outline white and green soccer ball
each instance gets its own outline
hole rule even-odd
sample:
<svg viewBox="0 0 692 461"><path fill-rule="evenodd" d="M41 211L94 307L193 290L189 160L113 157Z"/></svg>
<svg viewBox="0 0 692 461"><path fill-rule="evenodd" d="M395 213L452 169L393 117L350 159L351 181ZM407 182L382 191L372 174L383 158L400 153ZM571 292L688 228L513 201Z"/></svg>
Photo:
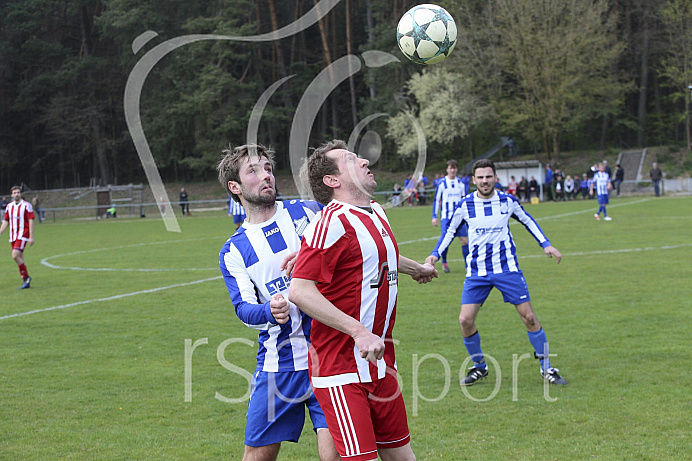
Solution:
<svg viewBox="0 0 692 461"><path fill-rule="evenodd" d="M412 8L403 15L397 27L397 42L404 55L413 62L424 65L430 65L444 60L451 52L456 44L457 36L457 27L451 15L442 7L432 4L422 4Z"/></svg>

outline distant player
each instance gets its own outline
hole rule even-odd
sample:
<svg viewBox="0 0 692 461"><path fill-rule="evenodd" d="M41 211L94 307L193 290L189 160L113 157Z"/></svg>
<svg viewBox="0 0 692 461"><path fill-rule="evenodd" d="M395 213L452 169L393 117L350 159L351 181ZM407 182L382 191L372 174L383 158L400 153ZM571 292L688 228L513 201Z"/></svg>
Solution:
<svg viewBox="0 0 692 461"><path fill-rule="evenodd" d="M288 300L288 291L291 281L291 272L304 230L321 207L317 202L297 200L287 201L276 201L273 152L261 145L247 145L224 150L225 155L217 167L219 180L234 201L242 203L248 217L221 249L219 257L220 268L238 318L249 327L259 330L259 347L248 407L243 460L276 460L282 441L297 442L302 431L307 407L317 436L319 454L322 461L340 459L328 430L324 414L312 391L308 374L308 351L310 347L311 319Z"/></svg>
<svg viewBox="0 0 692 461"><path fill-rule="evenodd" d="M237 230L241 225L244 221L246 217L245 209L241 203L234 200L229 195L229 203L228 216L233 218L233 221Z"/></svg>
<svg viewBox="0 0 692 461"><path fill-rule="evenodd" d="M0 236L9 226L9 241L12 247L12 256L18 267L23 283L19 288L24 289L30 288L31 277L29 275L25 263L23 253L27 245L32 246L34 243L34 214L32 206L30 203L22 199L21 188L15 185L11 190L12 201L6 207L2 223L0 226Z"/></svg>
<svg viewBox="0 0 692 461"><path fill-rule="evenodd" d="M518 265L515 243L509 228L509 219L513 218L522 223L541 246L548 257L555 256L559 264L561 257L560 252L552 246L537 223L523 208L516 197L495 190L497 178L494 163L486 158L475 162L472 171L472 179L477 188L476 192L465 197L453 215L446 235L442 236L426 262L434 264L453 240L456 230L466 222L469 227L469 240L470 254L462 293L460 321L464 344L474 364L460 384L466 386L471 385L489 375L481 347L481 342L475 320L479 310L494 286L502 293L504 301L514 304L527 329L529 340L541 365L541 375L550 383L563 385L567 382L558 374L559 370L550 366L547 337L532 308L527 284Z"/></svg>
<svg viewBox="0 0 692 461"><path fill-rule="evenodd" d="M439 181L436 190L432 210L432 226L438 226L438 208L439 211L441 234L445 236L452 215L461 202L462 197L465 196L466 186L461 179L457 177L458 169L458 164L456 160L448 160L446 169L447 175ZM464 262L468 254L468 230L467 226L461 226L455 236L459 238L462 246L462 251ZM447 261L447 250L441 253L444 272L449 273L450 271Z"/></svg>
<svg viewBox="0 0 692 461"><path fill-rule="evenodd" d="M604 163L599 163L598 167L598 171L594 174L593 181L590 186L590 194L593 195L595 188L599 207L598 211L594 216L596 220L599 220L601 211L603 212L604 220L611 221L611 217L607 216L606 206L609 202L609 192L612 186L611 185L610 175L606 171L606 167Z"/></svg>

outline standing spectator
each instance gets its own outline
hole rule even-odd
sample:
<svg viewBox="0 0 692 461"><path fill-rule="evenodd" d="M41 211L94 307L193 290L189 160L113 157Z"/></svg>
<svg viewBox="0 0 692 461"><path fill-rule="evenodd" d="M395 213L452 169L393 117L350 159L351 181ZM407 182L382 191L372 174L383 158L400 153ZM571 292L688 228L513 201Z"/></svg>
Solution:
<svg viewBox="0 0 692 461"><path fill-rule="evenodd" d="M471 255L462 291L461 310L459 318L465 347L474 364L460 384L466 387L489 375L481 346L481 340L475 321L478 313L494 286L502 293L504 301L514 305L527 329L529 340L534 349L536 358L540 359L540 372L544 379L553 384L566 385L566 381L558 374L559 370L551 367L547 337L532 308L528 289L522 272L519 268L515 244L509 226L509 219L513 218L523 224L529 232L538 242L548 257L556 257L558 265L561 259L561 253L553 247L539 226L515 198L495 190L496 172L494 163L488 159L481 159L474 164L472 177L478 191L463 199L460 207L455 211L446 235L442 236L426 262L434 264L453 239L454 232L466 222L469 227L469 244Z"/></svg>
<svg viewBox="0 0 692 461"><path fill-rule="evenodd" d="M653 161L652 168L650 171L650 178L653 183L655 194L656 197L660 196L660 184L662 177L662 172L655 161L654 163Z"/></svg>
<svg viewBox="0 0 692 461"><path fill-rule="evenodd" d="M32 200L32 206L34 210L35 214L39 221L39 223L42 223L45 219L45 211L44 209L40 207L40 203L39 196L37 193Z"/></svg>
<svg viewBox="0 0 692 461"><path fill-rule="evenodd" d="M544 184L543 185L544 191L546 194L546 200L550 201L554 201L553 188L553 183L554 173L552 169L550 164L547 164L546 169Z"/></svg>
<svg viewBox="0 0 692 461"><path fill-rule="evenodd" d="M409 174L406 179L404 185L404 190L407 197L409 206L413 206L414 203L418 201L417 193L416 184L412 174Z"/></svg>
<svg viewBox="0 0 692 461"><path fill-rule="evenodd" d="M609 178L612 178L612 171L609 165L608 166L608 161L604 159L602 163L605 165L605 173L608 174Z"/></svg>
<svg viewBox="0 0 692 461"><path fill-rule="evenodd" d="M512 195L512 196L517 197L517 191L518 185L516 181L514 176L511 176L507 187L507 192Z"/></svg>
<svg viewBox="0 0 692 461"><path fill-rule="evenodd" d="M458 164L456 160L449 160L447 163L447 174L440 183L435 192L435 196L433 200L432 221L433 226L438 226L438 207L439 209L439 222L442 236L446 234L449 223L453 213L460 204L462 198L467 194L464 194L465 186L457 176L458 170ZM468 255L468 238L467 227L463 226L456 234L462 246L463 258L465 262ZM446 274L450 272L447 262L447 251L444 251L441 255L443 270Z"/></svg>
<svg viewBox="0 0 692 461"><path fill-rule="evenodd" d="M396 183L393 188L392 201L392 205L393 207L397 207L401 205L401 199L400 201L402 190L402 186L397 183Z"/></svg>
<svg viewBox="0 0 692 461"><path fill-rule="evenodd" d="M7 200L7 199L4 195L0 200L0 214L4 214L6 207L9 203Z"/></svg>
<svg viewBox="0 0 692 461"><path fill-rule="evenodd" d="M219 180L234 202L241 204L248 215L240 230L235 231L222 248L219 255L219 265L237 316L248 327L258 330L259 345L256 368L253 376L246 423L244 460L275 460L283 441L297 442L302 432L307 407L317 435L317 442L320 459L339 460L327 428L325 416L311 389L308 371L308 353L310 346L310 318L298 309L288 296L291 271L304 229L321 208L315 201L276 201L273 152L261 145L245 145L223 151L225 155L217 166Z"/></svg>
<svg viewBox="0 0 692 461"><path fill-rule="evenodd" d="M582 179L580 183L580 188L582 199L587 199L587 195L589 194L589 180L586 172L582 174Z"/></svg>
<svg viewBox="0 0 692 461"><path fill-rule="evenodd" d="M616 196L619 197L620 193L620 186L621 184L624 180L624 170L619 163L616 166L615 178L614 182L617 193Z"/></svg>
<svg viewBox="0 0 692 461"><path fill-rule="evenodd" d="M188 198L188 194L185 188L184 187L180 189L179 196L179 201L182 211L183 216L188 216L190 215Z"/></svg>
<svg viewBox="0 0 692 461"><path fill-rule="evenodd" d="M531 176L531 178L529 184L529 190L527 199L530 201L532 196L533 197L539 197L539 187L537 181L534 176Z"/></svg>
<svg viewBox="0 0 692 461"><path fill-rule="evenodd" d="M521 201L526 202L527 200L527 196L529 188L529 184L525 176L522 176L517 189L518 197Z"/></svg>
<svg viewBox="0 0 692 461"><path fill-rule="evenodd" d="M567 176L564 182L564 190L565 196L567 200L571 200L573 195L574 193L575 195L575 182L572 177L571 175L567 175Z"/></svg>
<svg viewBox="0 0 692 461"><path fill-rule="evenodd" d="M590 192L593 196L595 188L599 206L598 212L594 216L596 220L599 220L601 211L603 212L604 220L611 221L611 217L607 216L606 206L609 202L609 192L611 188L611 183L610 176L605 171L605 164L601 163L598 166L599 171L594 175L593 182L590 187Z"/></svg>
<svg viewBox="0 0 692 461"><path fill-rule="evenodd" d="M11 196L13 201L7 205L4 214L2 224L0 224L0 236L9 226L9 239L12 249L12 256L18 267L23 283L19 289L25 289L30 288L30 283L32 279L29 275L25 263L23 253L27 245L32 246L34 243L34 212L31 204L22 199L21 189L18 185L11 188Z"/></svg>
<svg viewBox="0 0 692 461"><path fill-rule="evenodd" d="M327 205L305 231L289 291L289 298L303 311L312 317L312 350L309 357L312 386L326 416L330 432L343 459L376 460L378 453L383 460L414 461L415 457L412 450L404 402L397 380L394 344L392 336L396 315L398 275L407 274L420 283L426 283L438 274L430 264L420 264L399 254L394 235L383 208L371 197L377 185L368 167L369 162L348 151L345 142L335 140L321 146L307 159L307 171L311 190L317 201Z"/></svg>

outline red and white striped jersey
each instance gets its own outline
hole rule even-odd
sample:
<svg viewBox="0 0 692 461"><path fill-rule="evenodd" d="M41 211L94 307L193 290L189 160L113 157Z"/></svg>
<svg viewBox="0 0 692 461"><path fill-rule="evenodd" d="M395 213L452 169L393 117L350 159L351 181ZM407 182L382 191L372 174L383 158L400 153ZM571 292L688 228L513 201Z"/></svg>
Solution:
<svg viewBox="0 0 692 461"><path fill-rule="evenodd" d="M388 368L395 369L395 356L392 338L392 332L395 320L398 285L398 248L384 210L377 202L371 202L371 211L345 203L333 200L311 223L305 231L299 255L292 277L315 281L320 292L339 309L362 323L374 334L382 338L386 345L384 356L375 364L362 359L353 339L348 335L321 323L313 318L311 338L313 349L310 354L310 370L313 386L319 388L362 382L372 382L384 378Z"/></svg>
<svg viewBox="0 0 692 461"><path fill-rule="evenodd" d="M17 203L13 201L7 205L3 219L9 222L9 242L14 242L14 241L22 238L27 239L30 237L29 228L29 220L35 218L32 206L30 203L22 199Z"/></svg>

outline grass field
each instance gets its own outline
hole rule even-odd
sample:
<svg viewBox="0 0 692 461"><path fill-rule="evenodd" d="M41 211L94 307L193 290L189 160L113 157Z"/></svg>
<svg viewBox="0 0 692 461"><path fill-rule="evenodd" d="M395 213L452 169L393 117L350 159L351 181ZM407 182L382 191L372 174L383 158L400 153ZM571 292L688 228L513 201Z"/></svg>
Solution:
<svg viewBox="0 0 692 461"><path fill-rule="evenodd" d="M605 459L672 460L689 459L692 448L690 429L692 421L692 238L692 197L638 198L614 200L608 208L613 222L594 221L595 201L554 203L526 206L564 257L560 265L546 258L532 237L519 224L512 226L535 309L552 345L553 361L570 385L549 388L546 396L536 361L518 358L532 351L519 316L494 291L477 318L485 352L496 361L500 369L492 368L490 378L464 391L457 385L466 356L457 319L463 275L460 249L456 243L450 251L452 272L423 287L402 277L396 329L398 364L408 411L413 447L418 459L561 460ZM238 322L218 270L217 253L233 226L223 213L204 213L181 220L182 233L166 233L162 221L152 218L42 224L36 227L36 245L25 252L33 282L30 290L16 290L21 281L6 242L0 260L0 460L202 460L241 459L248 380L234 366L253 371L257 334ZM430 207L392 209L389 214L402 253L421 262L434 246L439 230L430 226ZM307 423L300 444L285 443L279 458L285 460L316 460L315 438Z"/></svg>

